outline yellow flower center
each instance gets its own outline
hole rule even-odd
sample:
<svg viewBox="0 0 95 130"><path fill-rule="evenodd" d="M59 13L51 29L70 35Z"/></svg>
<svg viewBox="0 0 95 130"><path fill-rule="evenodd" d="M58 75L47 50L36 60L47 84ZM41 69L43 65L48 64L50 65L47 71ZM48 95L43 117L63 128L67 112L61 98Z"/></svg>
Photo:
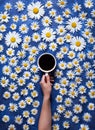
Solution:
<svg viewBox="0 0 95 130"><path fill-rule="evenodd" d="M72 25L73 28L76 28L77 26L76 22L73 22Z"/></svg>
<svg viewBox="0 0 95 130"><path fill-rule="evenodd" d="M16 38L15 37L11 37L10 41L13 43L17 42L16 41Z"/></svg>
<svg viewBox="0 0 95 130"><path fill-rule="evenodd" d="M77 47L81 46L81 42L80 41L76 41L76 45Z"/></svg>
<svg viewBox="0 0 95 130"><path fill-rule="evenodd" d="M61 0L60 5L64 5L65 3L66 2L62 1Z"/></svg>
<svg viewBox="0 0 95 130"><path fill-rule="evenodd" d="M36 6L33 10L34 15L35 14L38 14L39 12L39 10Z"/></svg>
<svg viewBox="0 0 95 130"><path fill-rule="evenodd" d="M7 17L8 16L4 15L3 14L2 19L6 19Z"/></svg>
<svg viewBox="0 0 95 130"><path fill-rule="evenodd" d="M50 38L51 37L51 33L49 32L47 32L46 35L46 37Z"/></svg>

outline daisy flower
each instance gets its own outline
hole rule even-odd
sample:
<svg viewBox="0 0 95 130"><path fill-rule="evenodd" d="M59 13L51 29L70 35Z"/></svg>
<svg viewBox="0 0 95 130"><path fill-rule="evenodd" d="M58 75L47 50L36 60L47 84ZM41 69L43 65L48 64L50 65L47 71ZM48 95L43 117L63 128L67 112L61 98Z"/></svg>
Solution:
<svg viewBox="0 0 95 130"><path fill-rule="evenodd" d="M53 121L59 121L60 119L60 115L58 113L54 112L54 115L52 117Z"/></svg>
<svg viewBox="0 0 95 130"><path fill-rule="evenodd" d="M53 51L55 51L57 48L57 44L53 42L49 44L49 49Z"/></svg>
<svg viewBox="0 0 95 130"><path fill-rule="evenodd" d="M29 50L30 45L26 42L22 44L22 48L27 51L28 50Z"/></svg>
<svg viewBox="0 0 95 130"><path fill-rule="evenodd" d="M84 4L86 8L92 8L94 5L93 1L91 0L85 0Z"/></svg>
<svg viewBox="0 0 95 130"><path fill-rule="evenodd" d="M46 43L42 42L40 44L39 42L38 48L41 50L46 50L47 46Z"/></svg>
<svg viewBox="0 0 95 130"><path fill-rule="evenodd" d="M53 124L52 126L53 130L59 130L59 125L57 124Z"/></svg>
<svg viewBox="0 0 95 130"><path fill-rule="evenodd" d="M59 83L55 83L54 85L54 89L57 90L61 89L60 88L60 84Z"/></svg>
<svg viewBox="0 0 95 130"><path fill-rule="evenodd" d="M16 117L15 115L15 123L19 124L20 126L23 122L23 117L22 119L21 115L17 115Z"/></svg>
<svg viewBox="0 0 95 130"><path fill-rule="evenodd" d="M90 17L88 20L87 18L86 26L90 28L92 28L94 26L94 22Z"/></svg>
<svg viewBox="0 0 95 130"><path fill-rule="evenodd" d="M44 25L45 27L50 25L52 22L51 20L48 16L44 16L42 20L43 27Z"/></svg>
<svg viewBox="0 0 95 130"><path fill-rule="evenodd" d="M38 97L38 92L35 90L34 89L31 93L31 95L33 98Z"/></svg>
<svg viewBox="0 0 95 130"><path fill-rule="evenodd" d="M32 1L32 3L28 5L28 9L26 10L28 10L28 14L31 19L34 19L32 18L36 19L40 19L44 14L45 13L44 8L41 3L41 2L38 1L38 2L33 3Z"/></svg>
<svg viewBox="0 0 95 130"><path fill-rule="evenodd" d="M62 52L57 52L56 56L58 59L62 59L64 56Z"/></svg>
<svg viewBox="0 0 95 130"><path fill-rule="evenodd" d="M23 75L25 79L29 79L31 77L31 73L28 71L24 71L24 74Z"/></svg>
<svg viewBox="0 0 95 130"><path fill-rule="evenodd" d="M83 118L84 121L89 122L91 119L91 114L87 113L84 113Z"/></svg>
<svg viewBox="0 0 95 130"><path fill-rule="evenodd" d="M74 66L72 62L68 62L67 65L68 70L69 69L73 68L73 66Z"/></svg>
<svg viewBox="0 0 95 130"><path fill-rule="evenodd" d="M67 18L69 18L71 13L70 9L68 8L67 7L63 13L63 16Z"/></svg>
<svg viewBox="0 0 95 130"><path fill-rule="evenodd" d="M79 31L81 29L82 25L81 21L78 20L80 19L76 17L72 17L74 18L70 18L67 22L67 26L65 27L73 33Z"/></svg>
<svg viewBox="0 0 95 130"><path fill-rule="evenodd" d="M35 86L34 87L34 83L29 83L27 86L28 89L30 90L34 90Z"/></svg>
<svg viewBox="0 0 95 130"><path fill-rule="evenodd" d="M4 48L1 44L0 46L0 51L1 53L4 49ZM1 57L0 56L0 58L1 58Z"/></svg>
<svg viewBox="0 0 95 130"><path fill-rule="evenodd" d="M67 89L65 88L60 88L60 91L59 92L62 96L67 94Z"/></svg>
<svg viewBox="0 0 95 130"><path fill-rule="evenodd" d="M66 6L67 2L66 0L58 0L58 3L57 3L59 7L64 8Z"/></svg>
<svg viewBox="0 0 95 130"><path fill-rule="evenodd" d="M14 124L10 124L8 127L8 130L16 130L16 128Z"/></svg>
<svg viewBox="0 0 95 130"><path fill-rule="evenodd" d="M67 54L68 50L69 49L65 46L63 47L61 47L60 50L63 54Z"/></svg>
<svg viewBox="0 0 95 130"><path fill-rule="evenodd" d="M56 40L56 41L59 45L63 45L64 43L64 37L58 37Z"/></svg>
<svg viewBox="0 0 95 130"><path fill-rule="evenodd" d="M93 36L89 37L88 42L88 43L93 44L95 43L95 39Z"/></svg>
<svg viewBox="0 0 95 130"><path fill-rule="evenodd" d="M62 35L64 35L66 32L66 30L64 26L60 25L59 25L56 30L57 32L57 34Z"/></svg>
<svg viewBox="0 0 95 130"><path fill-rule="evenodd" d="M95 17L95 10L94 8L91 12L92 17Z"/></svg>
<svg viewBox="0 0 95 130"><path fill-rule="evenodd" d="M27 120L27 124L32 125L36 124L35 123L35 118L33 117L29 117Z"/></svg>
<svg viewBox="0 0 95 130"><path fill-rule="evenodd" d="M25 124L23 126L23 130L29 130L29 125Z"/></svg>
<svg viewBox="0 0 95 130"><path fill-rule="evenodd" d="M60 24L64 23L63 22L63 17L60 15L56 16L55 17L55 23Z"/></svg>
<svg viewBox="0 0 95 130"><path fill-rule="evenodd" d="M6 107L4 104L1 104L0 107L0 111L4 111Z"/></svg>
<svg viewBox="0 0 95 130"><path fill-rule="evenodd" d="M27 19L27 15L22 14L20 19L24 22L25 21L27 21L28 17Z"/></svg>
<svg viewBox="0 0 95 130"><path fill-rule="evenodd" d="M31 110L31 114L33 115L37 115L38 111L38 110L34 108L34 109Z"/></svg>
<svg viewBox="0 0 95 130"><path fill-rule="evenodd" d="M65 38L66 42L71 42L72 38L72 35L70 33L66 33Z"/></svg>
<svg viewBox="0 0 95 130"><path fill-rule="evenodd" d="M35 31L36 31L40 28L38 22L33 22L31 25L31 29Z"/></svg>
<svg viewBox="0 0 95 130"><path fill-rule="evenodd" d="M30 112L25 110L24 112L23 110L23 117L28 118L30 114Z"/></svg>
<svg viewBox="0 0 95 130"><path fill-rule="evenodd" d="M30 64L29 61L26 60L26 61L23 60L22 64L22 68L26 70L28 70L30 68Z"/></svg>
<svg viewBox="0 0 95 130"><path fill-rule="evenodd" d="M26 89L22 89L21 91L21 95L26 96L28 95L28 89L24 88Z"/></svg>
<svg viewBox="0 0 95 130"><path fill-rule="evenodd" d="M61 95L57 95L56 100L56 102L62 102L62 100L63 100Z"/></svg>
<svg viewBox="0 0 95 130"><path fill-rule="evenodd" d="M16 30L17 26L16 24L11 24L10 27L12 30Z"/></svg>
<svg viewBox="0 0 95 130"><path fill-rule="evenodd" d="M86 56L84 52L79 52L77 56L78 56L79 60L82 61L84 60Z"/></svg>
<svg viewBox="0 0 95 130"><path fill-rule="evenodd" d="M0 81L0 83L2 87L6 87L8 85L9 81L6 77L2 77Z"/></svg>
<svg viewBox="0 0 95 130"><path fill-rule="evenodd" d="M67 78L63 77L65 78L61 78L60 81L61 85L65 87L68 86L69 80L68 82Z"/></svg>
<svg viewBox="0 0 95 130"><path fill-rule="evenodd" d="M11 63L8 63L12 66L16 66L18 62L16 55L15 57L10 58L9 61Z"/></svg>
<svg viewBox="0 0 95 130"><path fill-rule="evenodd" d="M6 123L9 122L10 118L8 115L3 115L2 120L2 121Z"/></svg>
<svg viewBox="0 0 95 130"><path fill-rule="evenodd" d="M89 80L89 81L86 82L86 85L88 88L92 88L94 86L94 82Z"/></svg>
<svg viewBox="0 0 95 130"><path fill-rule="evenodd" d="M70 88L69 95L70 97L74 99L75 98L78 96L78 91L71 89Z"/></svg>
<svg viewBox="0 0 95 130"><path fill-rule="evenodd" d="M50 42L54 40L55 38L55 33L52 28L44 28L46 29L42 30L42 36L43 40L47 41L45 42Z"/></svg>
<svg viewBox="0 0 95 130"><path fill-rule="evenodd" d="M14 48L18 47L18 43L19 45L21 41L21 37L20 34L14 31L12 32L10 32L6 34L5 41L6 45L11 47Z"/></svg>
<svg viewBox="0 0 95 130"><path fill-rule="evenodd" d="M89 51L87 53L87 57L90 59L94 59L95 54L93 53L95 52Z"/></svg>
<svg viewBox="0 0 95 130"><path fill-rule="evenodd" d="M62 105L58 105L57 108L58 113L63 113L65 111L65 107Z"/></svg>
<svg viewBox="0 0 95 130"><path fill-rule="evenodd" d="M68 54L68 58L71 59L75 58L75 52L73 51L69 51Z"/></svg>
<svg viewBox="0 0 95 130"><path fill-rule="evenodd" d="M82 11L79 15L80 17L80 19L85 20L87 15L87 13Z"/></svg>
<svg viewBox="0 0 95 130"><path fill-rule="evenodd" d="M55 17L56 15L56 10L55 9L51 9L49 12L49 13L51 17Z"/></svg>
<svg viewBox="0 0 95 130"><path fill-rule="evenodd" d="M9 99L11 95L10 92L6 91L7 92L4 92L3 96L5 99Z"/></svg>
<svg viewBox="0 0 95 130"><path fill-rule="evenodd" d="M36 65L32 65L31 67L31 71L34 73L37 73L38 71L38 67Z"/></svg>
<svg viewBox="0 0 95 130"><path fill-rule="evenodd" d="M9 20L10 18L8 13L6 12L2 13L0 15L0 22L2 23L3 22L7 22L5 23L9 22Z"/></svg>
<svg viewBox="0 0 95 130"><path fill-rule="evenodd" d="M28 59L31 64L33 64L35 62L36 58L34 56L30 55L29 55Z"/></svg>
<svg viewBox="0 0 95 130"><path fill-rule="evenodd" d="M90 130L88 125L81 124L80 127L80 129L78 130Z"/></svg>
<svg viewBox="0 0 95 130"><path fill-rule="evenodd" d="M18 22L19 20L19 16L17 15L15 15L12 17L14 22Z"/></svg>
<svg viewBox="0 0 95 130"><path fill-rule="evenodd" d="M5 65L2 70L5 75L9 75L11 72L11 67L6 65Z"/></svg>
<svg viewBox="0 0 95 130"><path fill-rule="evenodd" d="M14 112L15 112L19 109L18 108L17 104L11 103L9 103L9 111Z"/></svg>
<svg viewBox="0 0 95 130"><path fill-rule="evenodd" d="M31 104L33 101L34 100L30 97L26 97L25 100L28 105L32 105Z"/></svg>
<svg viewBox="0 0 95 130"><path fill-rule="evenodd" d="M36 101L33 101L32 105L34 106L32 107L38 108L40 104L41 103L37 100L35 100Z"/></svg>
<svg viewBox="0 0 95 130"><path fill-rule="evenodd" d="M86 93L86 88L82 85L80 86L79 86L78 90L80 94L82 94Z"/></svg>
<svg viewBox="0 0 95 130"><path fill-rule="evenodd" d="M91 97L92 99L95 98L95 89L91 89L89 92L90 99Z"/></svg>
<svg viewBox="0 0 95 130"><path fill-rule="evenodd" d="M36 83L38 82L40 78L39 79L39 75L35 75L33 77L32 75L32 80L35 84Z"/></svg>
<svg viewBox="0 0 95 130"><path fill-rule="evenodd" d="M79 117L75 115L75 116L72 117L72 122L77 123L79 123Z"/></svg>
<svg viewBox="0 0 95 130"><path fill-rule="evenodd" d="M0 41L3 39L3 35L4 34L0 33ZM3 45L0 45L0 49L1 47ZM1 53L1 48L0 51Z"/></svg>
<svg viewBox="0 0 95 130"><path fill-rule="evenodd" d="M7 9L7 11L11 9L12 9L12 7L11 3L6 3L4 7L6 11Z"/></svg>
<svg viewBox="0 0 95 130"><path fill-rule="evenodd" d="M0 27L0 32L5 32L7 27L5 26L7 25L1 24Z"/></svg>
<svg viewBox="0 0 95 130"><path fill-rule="evenodd" d="M81 37L76 36L78 37L73 37L71 43L71 49L75 50L76 51L80 51L84 49L86 45L86 44L85 40Z"/></svg>
<svg viewBox="0 0 95 130"><path fill-rule="evenodd" d="M24 100L20 100L18 104L21 109L25 108L26 106L26 102Z"/></svg>
<svg viewBox="0 0 95 130"><path fill-rule="evenodd" d="M86 72L86 78L92 80L90 79L94 79L95 78L95 74L94 70L90 70Z"/></svg>
<svg viewBox="0 0 95 130"><path fill-rule="evenodd" d="M66 63L64 61L60 61L58 64L59 68L63 70L67 69L66 68Z"/></svg>
<svg viewBox="0 0 95 130"><path fill-rule="evenodd" d="M74 79L75 74L74 73L72 70L69 70L67 73L68 79Z"/></svg>
<svg viewBox="0 0 95 130"><path fill-rule="evenodd" d="M13 96L12 97L14 101L18 101L20 97L19 93L13 93Z"/></svg>
<svg viewBox="0 0 95 130"><path fill-rule="evenodd" d="M32 57L38 54L38 48L36 46L32 46L29 50L29 51L32 56Z"/></svg>
<svg viewBox="0 0 95 130"><path fill-rule="evenodd" d="M25 7L25 5L22 1L18 1L17 3L16 1L15 7L17 10L18 11L23 11Z"/></svg>
<svg viewBox="0 0 95 130"><path fill-rule="evenodd" d="M69 122L65 121L63 123L63 127L67 129L71 126L70 125Z"/></svg>
<svg viewBox="0 0 95 130"><path fill-rule="evenodd" d="M19 87L20 86L23 86L25 83L25 79L23 77L19 77L17 82L18 82Z"/></svg>
<svg viewBox="0 0 95 130"><path fill-rule="evenodd" d="M24 58L26 53L24 50L19 50L21 51L17 51L17 55L19 59L22 58Z"/></svg>
<svg viewBox="0 0 95 130"><path fill-rule="evenodd" d="M30 43L31 39L31 37L27 35L23 38L23 41L26 43Z"/></svg>
<svg viewBox="0 0 95 130"><path fill-rule="evenodd" d="M74 12L80 11L81 9L81 5L76 2L76 3L73 4L73 8Z"/></svg>
<svg viewBox="0 0 95 130"><path fill-rule="evenodd" d="M20 73L21 71L21 67L20 66L16 66L15 69L16 73Z"/></svg>
<svg viewBox="0 0 95 130"><path fill-rule="evenodd" d="M73 108L74 113L76 113L77 114L82 112L82 106L79 104L75 104Z"/></svg>
<svg viewBox="0 0 95 130"><path fill-rule="evenodd" d="M19 28L19 31L23 34L27 33L29 29L27 25L26 24L22 24Z"/></svg>
<svg viewBox="0 0 95 130"><path fill-rule="evenodd" d="M81 103L82 104L83 104L87 102L87 100L86 96L81 96L79 100Z"/></svg>
<svg viewBox="0 0 95 130"><path fill-rule="evenodd" d="M51 2L50 0L46 2L45 7L49 9L52 8L52 3L53 5L52 0Z"/></svg>
<svg viewBox="0 0 95 130"><path fill-rule="evenodd" d="M70 118L72 116L72 112L68 110L68 111L65 112L64 115L65 118Z"/></svg>
<svg viewBox="0 0 95 130"><path fill-rule="evenodd" d="M70 98L66 98L64 102L66 107L68 107L72 106L72 99Z"/></svg>
<svg viewBox="0 0 95 130"><path fill-rule="evenodd" d="M89 103L87 107L89 111L90 110L94 110L95 108L95 107L94 103Z"/></svg>
<svg viewBox="0 0 95 130"><path fill-rule="evenodd" d="M58 69L56 69L55 74L55 75L57 78L61 78L63 74L63 72Z"/></svg>
<svg viewBox="0 0 95 130"><path fill-rule="evenodd" d="M33 33L32 37L32 41L37 42L39 42L41 38L39 33Z"/></svg>

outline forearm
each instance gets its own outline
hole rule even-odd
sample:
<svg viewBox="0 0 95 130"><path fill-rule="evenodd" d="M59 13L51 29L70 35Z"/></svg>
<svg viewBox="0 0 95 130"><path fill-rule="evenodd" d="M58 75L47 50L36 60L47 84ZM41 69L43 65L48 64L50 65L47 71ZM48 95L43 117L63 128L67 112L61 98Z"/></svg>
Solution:
<svg viewBox="0 0 95 130"><path fill-rule="evenodd" d="M40 130L51 130L51 123L52 119L51 114L51 108L50 99L49 98L45 98L44 96L43 101L42 108L39 121L39 127L38 125L39 129Z"/></svg>

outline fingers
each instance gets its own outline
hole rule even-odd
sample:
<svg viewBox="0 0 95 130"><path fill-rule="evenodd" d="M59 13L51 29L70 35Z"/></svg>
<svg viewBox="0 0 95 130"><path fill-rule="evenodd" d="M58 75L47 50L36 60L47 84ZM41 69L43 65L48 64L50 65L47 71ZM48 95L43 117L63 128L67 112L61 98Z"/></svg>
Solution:
<svg viewBox="0 0 95 130"><path fill-rule="evenodd" d="M45 76L47 84L49 81L50 83L50 77L51 76L47 75Z"/></svg>
<svg viewBox="0 0 95 130"><path fill-rule="evenodd" d="M45 75L43 75L41 80L40 84L45 83Z"/></svg>

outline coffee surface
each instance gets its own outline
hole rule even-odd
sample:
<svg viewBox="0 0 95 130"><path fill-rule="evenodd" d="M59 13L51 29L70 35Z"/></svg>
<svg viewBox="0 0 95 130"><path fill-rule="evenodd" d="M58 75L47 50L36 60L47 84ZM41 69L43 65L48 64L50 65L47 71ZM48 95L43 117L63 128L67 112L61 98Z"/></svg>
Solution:
<svg viewBox="0 0 95 130"><path fill-rule="evenodd" d="M55 63L55 62L54 58L50 55L48 54L44 54L46 55L42 55L39 60L39 64L42 69L46 71L50 70L54 67Z"/></svg>

